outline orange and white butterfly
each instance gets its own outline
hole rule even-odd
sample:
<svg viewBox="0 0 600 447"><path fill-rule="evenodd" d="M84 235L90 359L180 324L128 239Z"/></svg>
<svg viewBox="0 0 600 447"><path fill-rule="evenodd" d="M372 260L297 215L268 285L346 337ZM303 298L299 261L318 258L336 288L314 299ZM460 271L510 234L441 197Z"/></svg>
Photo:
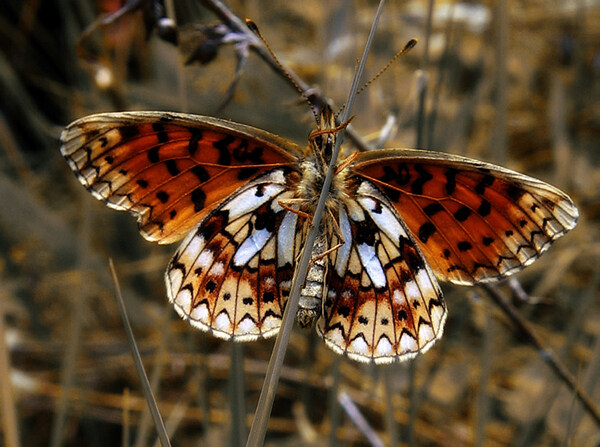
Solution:
<svg viewBox="0 0 600 447"><path fill-rule="evenodd" d="M92 115L73 122L61 133L62 153L81 183L97 198L116 210L125 210L137 216L141 233L147 240L171 243L188 234L169 264L166 274L167 294L179 314L191 324L224 339L247 341L275 335L279 330L294 271L324 179L337 131L331 111L324 111L306 149L270 133L240 124L209 117L163 112L129 112ZM441 336L448 311L436 278L467 285L504 278L534 261L551 243L576 225L578 210L567 195L548 184L504 168L454 155L406 149L387 149L356 154L338 163L301 299L296 321L306 326L316 321L317 331L329 347L358 361L381 363L406 360L429 349Z"/></svg>

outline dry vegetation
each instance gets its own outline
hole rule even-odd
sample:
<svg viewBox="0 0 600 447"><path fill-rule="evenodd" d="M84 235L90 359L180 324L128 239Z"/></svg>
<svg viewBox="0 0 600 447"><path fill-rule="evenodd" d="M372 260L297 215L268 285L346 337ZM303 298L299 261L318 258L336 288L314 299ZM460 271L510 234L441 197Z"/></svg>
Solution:
<svg viewBox="0 0 600 447"><path fill-rule="evenodd" d="M174 0L178 25L182 27L178 47L161 40L138 10L90 33L79 56L75 44L85 28L117 3L105 0L75 2L4 0L0 6L0 354L1 446L57 446L154 445L155 439L116 306L107 260L114 258L137 341L174 446L230 445L247 436L242 423L235 426L236 414L253 415L273 343L269 340L236 347L207 336L178 319L166 299L162 275L175 246L155 246L138 235L134 219L106 208L81 188L59 153L58 133L69 121L94 112L124 110L171 110L227 117L303 143L314 122L310 110L288 83L251 50L231 101L219 110L235 73L237 58L233 45L221 46L215 59L198 64L199 26L218 25L219 19L198 0ZM572 196L582 211L579 226L515 279L497 286L546 344L570 369L581 389L600 402L600 238L600 83L600 5L596 2L510 1L502 7L499 2L456 4L435 2L431 33L426 29L428 1L387 2L367 70L374 75L412 36L421 43L361 94L353 112L355 130L375 143L387 119L396 119L396 131L386 137L385 147L416 147L419 69L427 80L424 123L421 146L498 162L557 185ZM344 392L386 445L595 446L600 443L600 428L551 369L482 288L443 286L450 311L444 337L431 351L409 364L371 367L336 357L313 333L293 332L269 426L268 445L369 445L337 399ZM376 7L374 1L230 1L227 6L239 17L253 18L285 66L339 104L344 101ZM196 63L184 64L195 53Z"/></svg>

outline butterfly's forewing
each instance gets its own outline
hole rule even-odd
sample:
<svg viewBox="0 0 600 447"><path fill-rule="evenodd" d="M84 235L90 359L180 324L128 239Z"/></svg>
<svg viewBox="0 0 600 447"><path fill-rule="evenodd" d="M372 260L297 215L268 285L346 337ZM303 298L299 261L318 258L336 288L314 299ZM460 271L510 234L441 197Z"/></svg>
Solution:
<svg viewBox="0 0 600 447"><path fill-rule="evenodd" d="M518 271L536 259L558 238L576 225L578 211L569 197L559 190L543 182L497 166L452 155L433 152L399 149L360 154L352 168L355 174L372 182L388 197L417 241L427 261L438 277L457 283L467 284L500 278Z"/></svg>
<svg viewBox="0 0 600 447"><path fill-rule="evenodd" d="M144 238L162 243L169 243L179 239L192 229L217 204L251 179L279 166L293 166L301 152L296 145L272 134L248 126L208 117L162 112L125 112L92 115L73 122L61 133L62 153L82 184L98 199L115 209L129 211L137 217Z"/></svg>
<svg viewBox="0 0 600 447"><path fill-rule="evenodd" d="M245 341L274 335L278 332L293 273L294 264L306 234L303 226L299 227L297 214L286 210L278 203L293 196L293 186L299 177L292 172L276 169L245 185L211 212L183 242L168 267L166 277L168 295L180 315L196 327L208 331L221 338Z"/></svg>
<svg viewBox="0 0 600 447"><path fill-rule="evenodd" d="M446 308L441 291L433 274L425 262L416 243L390 202L369 182L364 180L349 187L348 198L339 211L339 235L332 233L333 245L343 241L342 246L331 254L327 280L328 290L324 305L324 314L316 327L319 333L333 350L359 361L385 363L397 360L405 360L425 351L441 336L446 316Z"/></svg>

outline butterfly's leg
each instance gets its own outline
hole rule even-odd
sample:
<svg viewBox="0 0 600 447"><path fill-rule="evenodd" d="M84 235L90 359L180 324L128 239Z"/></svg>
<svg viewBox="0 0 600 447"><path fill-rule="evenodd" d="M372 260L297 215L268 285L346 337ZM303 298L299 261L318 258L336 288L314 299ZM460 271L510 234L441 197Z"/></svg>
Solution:
<svg viewBox="0 0 600 447"><path fill-rule="evenodd" d="M359 152L354 152L349 156L345 159L338 165L336 167L334 175L337 175L351 164L352 164L359 154Z"/></svg>
<svg viewBox="0 0 600 447"><path fill-rule="evenodd" d="M305 202L305 199L287 199L285 200L279 200L278 203L282 208L295 214L306 219L312 219L312 215L308 213L295 209L290 206L297 203L301 203Z"/></svg>

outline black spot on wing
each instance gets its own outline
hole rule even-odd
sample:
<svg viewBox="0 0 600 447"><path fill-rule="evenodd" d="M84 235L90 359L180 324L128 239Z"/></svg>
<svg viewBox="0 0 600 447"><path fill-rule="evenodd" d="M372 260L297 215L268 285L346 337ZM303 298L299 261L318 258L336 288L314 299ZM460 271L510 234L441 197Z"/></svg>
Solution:
<svg viewBox="0 0 600 447"><path fill-rule="evenodd" d="M457 244L457 249L458 247L459 251L464 252L469 250L472 249L472 245L470 242L466 241L462 241Z"/></svg>
<svg viewBox="0 0 600 447"><path fill-rule="evenodd" d="M419 164L415 164L414 169L420 175L412 182L411 189L411 193L418 195L422 195L423 191L424 185L433 178L433 175L427 171L423 166Z"/></svg>
<svg viewBox="0 0 600 447"><path fill-rule="evenodd" d="M454 214L455 219L459 222L463 222L467 220L471 214L471 210L467 207L466 206L462 206L459 210L457 210Z"/></svg>
<svg viewBox="0 0 600 447"><path fill-rule="evenodd" d="M491 210L491 206L490 202L483 198L477 212L480 216L485 217L490 214Z"/></svg>
<svg viewBox="0 0 600 447"><path fill-rule="evenodd" d="M475 187L475 192L480 195L484 194L486 188L490 186L494 183L495 179L494 177L488 174L489 175L485 175Z"/></svg>
<svg viewBox="0 0 600 447"><path fill-rule="evenodd" d="M118 129L122 139L129 139L138 136L140 131L137 125L129 125L129 126L125 126L121 127Z"/></svg>
<svg viewBox="0 0 600 447"><path fill-rule="evenodd" d="M231 154L229 150L229 145L233 142L235 138L231 135L227 135L223 138L213 143L213 145L219 152L219 157L217 163L221 165L227 165L225 166L231 165Z"/></svg>
<svg viewBox="0 0 600 447"><path fill-rule="evenodd" d="M194 205L194 211L197 212L201 211L204 207L206 199L206 195L202 188L199 187L194 190L191 194L191 198L192 202Z"/></svg>
<svg viewBox="0 0 600 447"><path fill-rule="evenodd" d="M148 151L147 155L148 159L151 163L155 163L159 161L159 154L160 146L155 146Z"/></svg>
<svg viewBox="0 0 600 447"><path fill-rule="evenodd" d="M448 195L452 195L455 191L456 185L456 174L459 172L454 169L448 169L445 174L446 180L446 192Z"/></svg>
<svg viewBox="0 0 600 447"><path fill-rule="evenodd" d="M437 229L434 224L430 222L425 222L419 229L418 234L419 240L424 243L427 243L428 239L437 231Z"/></svg>
<svg viewBox="0 0 600 447"><path fill-rule="evenodd" d="M482 242L485 246L487 246L491 245L494 241L495 240L491 237L483 237Z"/></svg>
<svg viewBox="0 0 600 447"><path fill-rule="evenodd" d="M514 202L518 202L525 193L525 190L524 190L513 184L509 184L506 188L506 193L509 198Z"/></svg>
<svg viewBox="0 0 600 447"><path fill-rule="evenodd" d="M202 131L198 129L195 129L191 128L187 130L189 130L191 135L188 145L188 150L189 154L193 157L198 149L198 145L199 143L203 138Z"/></svg>
<svg viewBox="0 0 600 447"><path fill-rule="evenodd" d="M423 210L428 217L431 217L440 212L444 210L444 207L438 202L434 202L424 207Z"/></svg>
<svg viewBox="0 0 600 447"><path fill-rule="evenodd" d="M156 193L156 197L158 198L160 202L164 204L165 203L169 200L169 194L164 191L161 190Z"/></svg>
<svg viewBox="0 0 600 447"><path fill-rule="evenodd" d="M395 182L398 185L406 185L410 180L410 173L406 165L402 164L397 166L397 171L391 166L387 165L383 167L384 175L379 178L382 182L389 183Z"/></svg>
<svg viewBox="0 0 600 447"><path fill-rule="evenodd" d="M164 127L161 123L153 123L152 126L153 130L157 133L157 137L158 141L162 144L168 141L169 138L167 133L165 132Z"/></svg>
<svg viewBox="0 0 600 447"><path fill-rule="evenodd" d="M177 166L176 160L172 159L165 161L165 164L167 168L168 173L172 176L177 176L180 172L179 168Z"/></svg>
<svg viewBox="0 0 600 447"><path fill-rule="evenodd" d="M203 183L209 180L210 176L206 169L203 166L197 165L191 169L191 171L198 179L201 183Z"/></svg>

